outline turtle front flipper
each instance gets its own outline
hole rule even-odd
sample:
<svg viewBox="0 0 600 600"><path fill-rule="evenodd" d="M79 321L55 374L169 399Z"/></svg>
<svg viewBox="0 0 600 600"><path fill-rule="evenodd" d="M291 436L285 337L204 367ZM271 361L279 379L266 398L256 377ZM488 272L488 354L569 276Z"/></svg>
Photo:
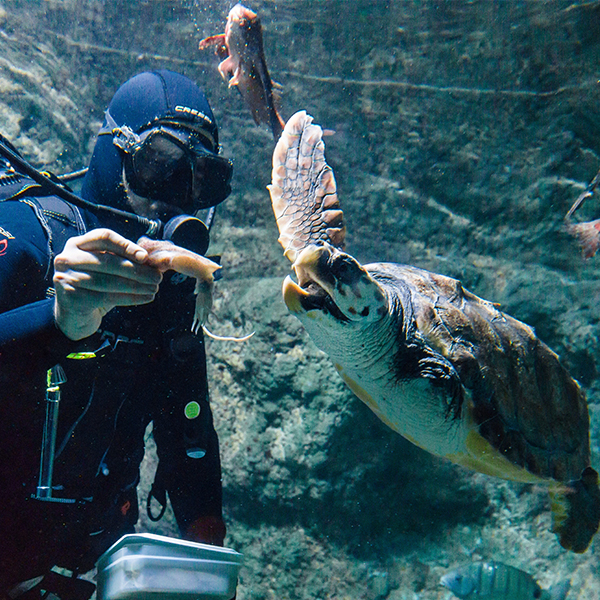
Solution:
<svg viewBox="0 0 600 600"><path fill-rule="evenodd" d="M273 158L272 184L268 186L280 235L279 240L284 249L284 255L293 263L301 251L311 244L328 243L335 247L344 250L345 228L342 210L340 210L333 171L325 161L321 127L312 123L313 118L303 110L293 115L287 123L274 151Z"/></svg>

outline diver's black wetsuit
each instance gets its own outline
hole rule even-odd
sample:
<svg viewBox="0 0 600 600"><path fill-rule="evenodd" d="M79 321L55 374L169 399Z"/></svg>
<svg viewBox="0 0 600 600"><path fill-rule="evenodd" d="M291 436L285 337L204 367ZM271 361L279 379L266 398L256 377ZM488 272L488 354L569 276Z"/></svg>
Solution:
<svg viewBox="0 0 600 600"><path fill-rule="evenodd" d="M202 515L221 517L221 480L218 445L207 400L206 368L203 337L192 335L194 281L167 272L156 299L151 305L114 309L104 318L100 332L81 343L69 341L54 325L51 299L44 299L52 278L44 278L49 262L45 232L30 207L18 201L0 202L0 240L7 240L0 250L0 509L0 582L13 583L38 575L53 564L86 570L92 567L98 553L133 526L137 517L135 494L144 447L144 431L151 420L160 459L160 469L179 524L182 529ZM36 492L45 407L46 370L60 362L68 378L62 389L53 485L63 486L53 494L58 497L85 500L81 505L52 504L29 498ZM204 416L201 445L206 445L207 455L196 460L186 457L185 446L187 421L182 410L188 400L200 400ZM99 348L105 339L112 345L104 357L81 360L67 359L68 353ZM82 562L77 555L91 548L91 554ZM113 534L97 534L101 529L115 527Z"/></svg>
<svg viewBox="0 0 600 600"><path fill-rule="evenodd" d="M151 422L160 460L154 487L158 498L167 490L180 528L184 534L190 525L198 535L198 523L210 523L214 543L222 543L224 528L222 521L221 474L218 443L208 402L204 338L191 333L194 307L193 281L171 272L166 273L154 303L137 307L113 309L103 318L100 331L80 342L71 341L54 325L53 299L47 297L52 281L53 254L59 254L65 241L54 239L52 248L42 220L31 205L17 200L0 201L0 596L17 583L41 575L55 564L82 573L92 568L100 553L125 533L131 532L139 514L136 493L147 425ZM207 121L213 117L204 95L188 79L165 71L138 75L119 89L109 108L114 118L136 129L160 117ZM35 500L44 420L47 370L59 362L68 377L61 391L52 496L78 501L68 504ZM124 208L124 192L121 183L121 159L108 134L98 138L82 194L90 201ZM201 405L200 417L191 422L184 417L184 405L193 399ZM104 356L85 359L66 358L71 353L96 350L102 346ZM86 229L110 225L81 210ZM203 458L188 458L185 448L196 445L207 450ZM66 237L79 234L77 227L71 227Z"/></svg>

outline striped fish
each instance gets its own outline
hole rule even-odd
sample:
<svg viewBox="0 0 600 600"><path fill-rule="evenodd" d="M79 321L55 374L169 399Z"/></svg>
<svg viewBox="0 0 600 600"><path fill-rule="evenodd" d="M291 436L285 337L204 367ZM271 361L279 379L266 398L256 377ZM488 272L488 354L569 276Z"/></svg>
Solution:
<svg viewBox="0 0 600 600"><path fill-rule="evenodd" d="M564 581L546 590L542 589L532 576L517 568L495 561L469 563L450 571L441 578L440 583L447 588L458 598L472 600L564 600L570 588L570 581Z"/></svg>

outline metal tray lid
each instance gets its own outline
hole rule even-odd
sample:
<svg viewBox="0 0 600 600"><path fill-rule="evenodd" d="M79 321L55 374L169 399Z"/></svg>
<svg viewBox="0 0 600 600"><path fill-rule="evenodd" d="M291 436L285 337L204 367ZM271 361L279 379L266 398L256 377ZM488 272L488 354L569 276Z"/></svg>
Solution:
<svg viewBox="0 0 600 600"><path fill-rule="evenodd" d="M188 541L149 533L126 534L112 545L99 559L97 564L99 571L111 564L112 560L125 555L136 555L177 558L187 558L240 565L244 555L231 549Z"/></svg>

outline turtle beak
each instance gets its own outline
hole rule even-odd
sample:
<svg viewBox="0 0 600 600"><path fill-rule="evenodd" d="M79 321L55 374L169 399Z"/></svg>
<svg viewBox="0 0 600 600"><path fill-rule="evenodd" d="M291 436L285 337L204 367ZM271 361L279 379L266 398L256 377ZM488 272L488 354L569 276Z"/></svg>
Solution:
<svg viewBox="0 0 600 600"><path fill-rule="evenodd" d="M300 254L292 266L298 280L298 284L301 288L305 288L312 283L316 284L330 296L332 292L335 284L335 280L332 276L327 280L324 275L328 272L321 268L322 264L327 262L332 252L328 246L307 246Z"/></svg>
<svg viewBox="0 0 600 600"><path fill-rule="evenodd" d="M327 289L320 280L317 274L319 261L325 248L316 246L308 246L297 257L292 266L297 279L297 283L288 275L284 281L283 286L283 298L290 312L296 315L306 313L314 309L322 308L322 302L317 300L326 295Z"/></svg>
<svg viewBox="0 0 600 600"><path fill-rule="evenodd" d="M283 283L283 299L289 311L294 314L301 314L306 312L302 305L302 298L309 299L310 294L293 281L291 277L287 276Z"/></svg>
<svg viewBox="0 0 600 600"><path fill-rule="evenodd" d="M335 285L335 280L323 266L330 259L331 249L326 246L310 246L304 248L292 266L297 278L297 284L289 275L283 282L283 298L290 312L297 316L309 314L313 311L321 311L329 314L337 320L342 321L348 320L337 307L331 295Z"/></svg>
<svg viewBox="0 0 600 600"><path fill-rule="evenodd" d="M307 287L302 287L292 280L291 276L287 276L283 284L283 295L284 301L290 312L299 318L303 315L307 315L312 318L317 315L312 311L320 311L330 315L339 321L346 322L348 320L341 312L329 294L317 283L312 279L302 282Z"/></svg>
<svg viewBox="0 0 600 600"><path fill-rule="evenodd" d="M298 281L298 284L288 275L283 284L283 299L289 311L296 315L307 313L311 309L315 308L312 298L315 294L315 287L319 287L322 295L325 290L318 278L316 274L318 264L324 248L313 246L308 246L296 258L292 266Z"/></svg>

